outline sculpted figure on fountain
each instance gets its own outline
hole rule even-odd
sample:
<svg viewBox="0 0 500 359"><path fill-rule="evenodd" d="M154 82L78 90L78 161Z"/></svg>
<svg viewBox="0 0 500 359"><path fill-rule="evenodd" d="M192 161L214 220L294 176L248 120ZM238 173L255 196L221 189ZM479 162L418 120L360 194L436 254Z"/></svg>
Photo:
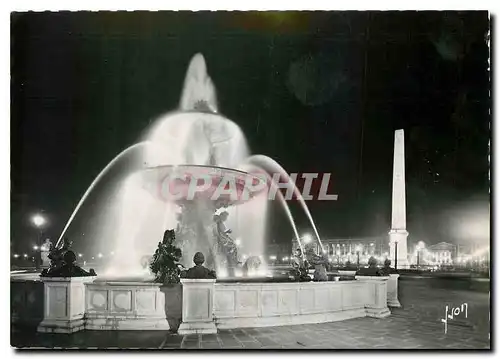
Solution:
<svg viewBox="0 0 500 359"><path fill-rule="evenodd" d="M292 263L293 269L293 273L296 279L296 280L303 281L310 281L311 279L308 274L308 270L309 264L307 260L304 257L300 248L297 248L294 256L293 257Z"/></svg>
<svg viewBox="0 0 500 359"><path fill-rule="evenodd" d="M40 248L41 253L42 267L48 268L50 265L50 260L49 255L50 253L53 249L53 245L49 238L47 238Z"/></svg>
<svg viewBox="0 0 500 359"><path fill-rule="evenodd" d="M250 256L245 262L243 266L243 275L246 276L252 275L252 273L258 273L262 264L262 262L259 256Z"/></svg>
<svg viewBox="0 0 500 359"><path fill-rule="evenodd" d="M216 275L215 271L209 269L203 266L205 258L202 252L198 252L194 255L193 260L195 266L190 268L190 269L181 273L181 278L194 279L216 279Z"/></svg>
<svg viewBox="0 0 500 359"><path fill-rule="evenodd" d="M326 268L328 264L328 259L326 255L321 256L316 254L312 248L309 248L306 253L307 262L311 265L314 265L315 269L313 280L316 281L327 281L328 279Z"/></svg>
<svg viewBox="0 0 500 359"><path fill-rule="evenodd" d="M72 277L93 276L97 275L93 269L88 272L81 268L76 263L76 255L70 248L73 242L66 237L64 237L59 247L52 247L48 257L50 260L50 267L43 270L40 276L45 277Z"/></svg>
<svg viewBox="0 0 500 359"><path fill-rule="evenodd" d="M162 242L158 242L158 247L153 256L150 266L152 273L155 274L155 281L161 283L167 284L178 283L180 271L178 263L182 255L181 249L175 246L175 230L165 230Z"/></svg>
<svg viewBox="0 0 500 359"><path fill-rule="evenodd" d="M224 222L228 219L228 212L224 211L218 215L214 215L216 243L217 249L217 253L222 255L222 257L226 259L227 266L229 269L237 267L238 262L237 247L234 241L230 235L232 233L231 229L227 228Z"/></svg>

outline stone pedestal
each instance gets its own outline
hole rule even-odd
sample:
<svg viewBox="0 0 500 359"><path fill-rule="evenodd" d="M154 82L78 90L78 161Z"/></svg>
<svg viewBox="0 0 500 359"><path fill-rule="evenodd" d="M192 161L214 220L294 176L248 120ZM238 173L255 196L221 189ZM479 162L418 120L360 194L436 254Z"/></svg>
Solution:
<svg viewBox="0 0 500 359"><path fill-rule="evenodd" d="M181 279L182 289L183 293L182 300L182 322L179 327L178 334L184 335L186 334L201 333L206 334L213 333L217 333L217 329L213 317L213 307L214 289L215 279Z"/></svg>
<svg viewBox="0 0 500 359"><path fill-rule="evenodd" d="M390 248L390 254L391 264L395 267L396 264L395 259L397 256L397 269L408 269L409 267L407 245L407 240L408 232L405 230L394 230L394 229L389 232ZM395 242L397 242L397 254L396 251L396 247Z"/></svg>
<svg viewBox="0 0 500 359"><path fill-rule="evenodd" d="M96 277L48 277L40 279L44 282L44 318L37 328L37 332L68 333L72 333L84 329L85 297L85 283L92 282Z"/></svg>
<svg viewBox="0 0 500 359"><path fill-rule="evenodd" d="M387 306L387 284L389 277L387 276L356 276L355 279L361 281L368 283L368 288L369 292L368 297L370 300L365 306L366 313L367 317L384 318L390 315L390 311Z"/></svg>
<svg viewBox="0 0 500 359"><path fill-rule="evenodd" d="M387 283L387 305L390 307L401 307L401 305L398 299L398 282L399 274L390 274L389 279Z"/></svg>

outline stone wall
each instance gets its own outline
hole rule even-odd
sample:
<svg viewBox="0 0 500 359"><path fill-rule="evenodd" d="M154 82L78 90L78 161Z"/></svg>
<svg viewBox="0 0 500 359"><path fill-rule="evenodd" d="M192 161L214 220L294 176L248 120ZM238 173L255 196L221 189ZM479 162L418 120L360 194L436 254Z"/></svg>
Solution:
<svg viewBox="0 0 500 359"><path fill-rule="evenodd" d="M235 283L216 283L214 299L214 315L217 328L255 327L328 322L366 316L365 308L374 304L375 299L367 283L356 281L343 281L341 282L272 283L245 283L244 285Z"/></svg>
<svg viewBox="0 0 500 359"><path fill-rule="evenodd" d="M180 285L162 288L160 284L153 283L137 282L130 283L122 282L94 282L86 285L86 311L85 315L86 323L85 328L96 330L171 330L170 322L172 322L172 326L178 326L180 319L180 309L182 305L181 289ZM170 317L170 321L166 319Z"/></svg>
<svg viewBox="0 0 500 359"><path fill-rule="evenodd" d="M11 300L11 322L15 324L31 326L37 326L44 319L44 306L45 302L44 291L44 284L40 281L11 280L11 286L10 290Z"/></svg>

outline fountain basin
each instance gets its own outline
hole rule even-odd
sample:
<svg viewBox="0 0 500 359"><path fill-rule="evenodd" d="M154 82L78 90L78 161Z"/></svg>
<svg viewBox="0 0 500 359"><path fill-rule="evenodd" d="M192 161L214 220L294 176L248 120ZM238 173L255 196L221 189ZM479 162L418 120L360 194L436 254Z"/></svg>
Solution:
<svg viewBox="0 0 500 359"><path fill-rule="evenodd" d="M274 326L330 322L365 316L383 318L390 314L388 307L387 287L388 277L364 277L353 280L318 282L271 282L267 283L245 282L216 282L211 284L213 289L208 292L204 282L195 280L190 283L190 290L198 299L203 292L206 298L208 318L212 318L215 329ZM84 297L78 300L82 305L81 329L104 330L169 330L176 332L184 318L190 318L190 327L197 327L197 313L183 311L201 307L187 303L189 296L183 296L183 284L169 285L140 281L134 282L108 281L96 279L92 282L84 283ZM18 312L23 313L23 306L34 302L43 304L43 308L51 304L46 292L36 291L30 300L17 302ZM24 293L30 292L34 281L23 281L12 287L12 300L19 297L24 297ZM70 305L71 291L64 291L68 294L57 305L64 307ZM203 328L207 326L206 315L202 319Z"/></svg>
<svg viewBox="0 0 500 359"><path fill-rule="evenodd" d="M166 287L157 283L141 282L96 281L87 285L86 290L85 313L85 329L100 330L169 330L170 326L167 314L167 302L172 303L180 302L179 286ZM171 320L176 318L173 314Z"/></svg>
<svg viewBox="0 0 500 359"><path fill-rule="evenodd" d="M367 316L366 308L379 305L371 288L365 283L357 281L335 281L331 282L277 283L247 283L243 285L236 283L215 283L214 314L216 326L220 329L250 327L259 327L319 323L336 321Z"/></svg>

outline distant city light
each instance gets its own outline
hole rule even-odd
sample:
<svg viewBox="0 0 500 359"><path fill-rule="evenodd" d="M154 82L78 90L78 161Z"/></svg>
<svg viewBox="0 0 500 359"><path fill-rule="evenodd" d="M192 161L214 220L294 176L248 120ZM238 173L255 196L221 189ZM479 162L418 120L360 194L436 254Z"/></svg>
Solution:
<svg viewBox="0 0 500 359"><path fill-rule="evenodd" d="M274 255L272 255L268 258L271 260L276 260L276 256Z"/></svg>
<svg viewBox="0 0 500 359"><path fill-rule="evenodd" d="M81 257L83 256L82 253L78 253L78 257L82 258Z"/></svg>
<svg viewBox="0 0 500 359"><path fill-rule="evenodd" d="M45 224L46 221L44 217L39 214L32 216L32 220L35 225L35 226L40 227Z"/></svg>
<svg viewBox="0 0 500 359"><path fill-rule="evenodd" d="M238 247L241 243L241 240L239 238L235 240L236 247L237 245Z"/></svg>
<svg viewBox="0 0 500 359"><path fill-rule="evenodd" d="M96 259L94 258L96 257L92 257L92 260Z"/></svg>
<svg viewBox="0 0 500 359"><path fill-rule="evenodd" d="M36 252L39 248L37 245L34 245L33 248Z"/></svg>
<svg viewBox="0 0 500 359"><path fill-rule="evenodd" d="M17 258L20 256L17 254L12 255L15 257L13 258Z"/></svg>
<svg viewBox="0 0 500 359"><path fill-rule="evenodd" d="M245 261L248 257L246 254L243 254L242 257Z"/></svg>
<svg viewBox="0 0 500 359"><path fill-rule="evenodd" d="M102 253L98 253L98 257L101 258L103 257Z"/></svg>
<svg viewBox="0 0 500 359"><path fill-rule="evenodd" d="M288 259L288 257L286 256L282 258L283 261L287 261Z"/></svg>
<svg viewBox="0 0 500 359"><path fill-rule="evenodd" d="M29 256L26 254L27 253L23 254L23 257L27 258Z"/></svg>
<svg viewBox="0 0 500 359"><path fill-rule="evenodd" d="M374 243L370 243L370 246L374 246Z"/></svg>
<svg viewBox="0 0 500 359"><path fill-rule="evenodd" d="M111 251L110 255L113 256L114 255L114 251Z"/></svg>
<svg viewBox="0 0 500 359"><path fill-rule="evenodd" d="M303 242L306 244L310 243L312 240L312 236L309 234L305 234L303 237Z"/></svg>

